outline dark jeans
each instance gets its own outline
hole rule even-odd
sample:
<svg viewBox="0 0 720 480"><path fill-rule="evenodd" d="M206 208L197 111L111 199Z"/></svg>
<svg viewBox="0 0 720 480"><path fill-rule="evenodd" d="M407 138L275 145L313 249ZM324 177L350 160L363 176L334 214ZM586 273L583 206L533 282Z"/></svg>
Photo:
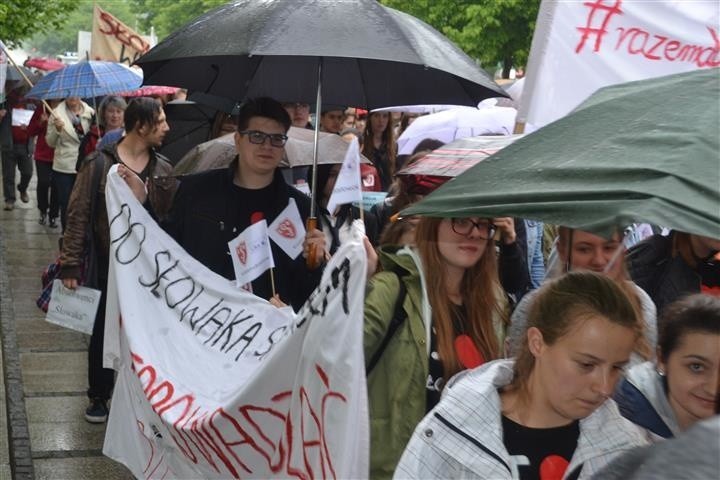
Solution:
<svg viewBox="0 0 720 480"><path fill-rule="evenodd" d="M62 231L64 232L66 224L66 214L71 192L75 182L76 174L63 173L54 171L52 173L52 182L55 184L60 212L61 219Z"/></svg>
<svg viewBox="0 0 720 480"><path fill-rule="evenodd" d="M90 399L99 398L105 400L110 400L114 382L114 370L103 368L103 353L106 303L107 279L98 278L98 287L102 293L95 320L88 350L88 379L89 387L86 393Z"/></svg>
<svg viewBox="0 0 720 480"><path fill-rule="evenodd" d="M43 214L49 213L49 218L57 218L59 213L59 207L57 191L56 187L52 181L53 172L52 169L52 162L48 162L35 160L37 180L37 203L39 211Z"/></svg>
<svg viewBox="0 0 720 480"><path fill-rule="evenodd" d="M16 186L20 192L26 192L33 173L33 167L32 160L29 155L27 144L13 144L12 149L2 149L2 169L4 198L6 202L14 202L16 198L15 193L16 184L15 183L15 175L16 167L20 172L20 183Z"/></svg>

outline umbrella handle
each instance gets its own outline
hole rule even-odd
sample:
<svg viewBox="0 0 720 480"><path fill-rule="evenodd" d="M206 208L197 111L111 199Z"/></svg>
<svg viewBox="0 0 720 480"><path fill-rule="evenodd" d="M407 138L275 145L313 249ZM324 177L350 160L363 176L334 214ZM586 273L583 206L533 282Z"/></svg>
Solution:
<svg viewBox="0 0 720 480"><path fill-rule="evenodd" d="M315 245L311 245L309 248L308 255L306 259L306 265L309 269L313 270L319 267L321 262L319 257L317 253L317 249ZM306 231L310 231L317 228L317 217L308 217L306 221Z"/></svg>

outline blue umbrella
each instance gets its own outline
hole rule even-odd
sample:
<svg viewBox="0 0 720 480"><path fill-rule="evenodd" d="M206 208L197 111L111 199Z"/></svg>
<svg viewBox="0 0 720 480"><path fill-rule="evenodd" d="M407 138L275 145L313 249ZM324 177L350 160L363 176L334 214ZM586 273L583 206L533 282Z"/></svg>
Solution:
<svg viewBox="0 0 720 480"><path fill-rule="evenodd" d="M29 92L25 97L39 99L50 99L65 98L74 96L84 98L94 97L136 89L142 84L142 77L127 67L119 63L100 61L84 61L47 74Z"/></svg>

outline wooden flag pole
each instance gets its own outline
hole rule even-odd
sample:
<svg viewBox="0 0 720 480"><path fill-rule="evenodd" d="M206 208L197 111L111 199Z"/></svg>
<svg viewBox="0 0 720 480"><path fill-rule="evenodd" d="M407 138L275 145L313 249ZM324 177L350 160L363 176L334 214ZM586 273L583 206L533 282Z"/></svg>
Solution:
<svg viewBox="0 0 720 480"><path fill-rule="evenodd" d="M0 42L0 46L3 50L8 59L19 73L25 81L31 88L35 86L32 82L25 74L22 70L12 58L6 48L5 45ZM53 110L47 102L43 99L40 100L44 106L48 111L51 115Z"/></svg>

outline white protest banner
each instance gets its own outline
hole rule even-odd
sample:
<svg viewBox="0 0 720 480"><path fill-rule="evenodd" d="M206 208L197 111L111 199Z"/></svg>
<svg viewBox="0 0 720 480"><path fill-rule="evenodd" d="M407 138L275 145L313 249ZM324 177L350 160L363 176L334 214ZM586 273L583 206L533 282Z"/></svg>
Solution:
<svg viewBox="0 0 720 480"><path fill-rule="evenodd" d="M604 86L720 65L720 9L716 0L601 0L577 1L543 0L536 24L517 121L531 124L538 128L564 116L599 88Z"/></svg>
<svg viewBox="0 0 720 480"><path fill-rule="evenodd" d="M95 5L94 10L90 53L91 59L125 63L129 66L150 49L150 44L140 35L117 18L108 12Z"/></svg>
<svg viewBox="0 0 720 480"><path fill-rule="evenodd" d="M303 250L303 245L306 232L298 207L294 199L290 198L288 205L276 218L269 226L268 233L271 239L291 258L295 259Z"/></svg>
<svg viewBox="0 0 720 480"><path fill-rule="evenodd" d="M246 284L251 282L268 269L274 267L274 261L268 235L267 223L264 219L253 224L247 228L236 237L228 243L229 251L231 255L236 278L236 284L239 288Z"/></svg>
<svg viewBox="0 0 720 480"><path fill-rule="evenodd" d="M81 286L73 290L65 288L60 279L54 279L46 318L47 322L51 323L87 334L92 334L93 327L101 295L101 291Z"/></svg>
<svg viewBox="0 0 720 480"><path fill-rule="evenodd" d="M126 466L137 479L181 478L368 478L369 448L368 418L363 353L363 304L366 257L359 235L341 247L325 268L320 285L297 315L239 289L198 263L159 228L112 168L108 178L106 193L111 242L104 364L118 369L103 453Z"/></svg>
<svg viewBox="0 0 720 480"><path fill-rule="evenodd" d="M353 138L347 151L343 162L337 177L332 193L328 202L327 209L330 213L334 212L336 206L349 203L362 201L362 192L360 182L360 160L359 147L357 139Z"/></svg>

